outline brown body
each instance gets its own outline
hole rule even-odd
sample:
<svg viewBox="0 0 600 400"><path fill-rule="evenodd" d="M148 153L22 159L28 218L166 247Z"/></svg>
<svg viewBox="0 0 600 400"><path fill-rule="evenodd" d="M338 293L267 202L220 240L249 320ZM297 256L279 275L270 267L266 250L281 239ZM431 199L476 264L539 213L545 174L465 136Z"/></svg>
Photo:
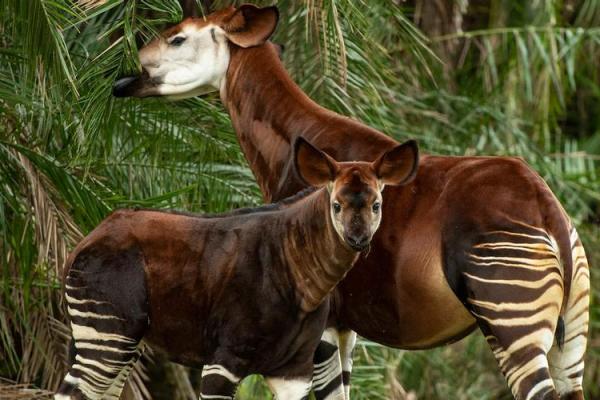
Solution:
<svg viewBox="0 0 600 400"><path fill-rule="evenodd" d="M342 244L324 214L329 208L327 192L323 190L317 193L309 193L297 203L280 210L267 210L228 217L207 218L149 210L123 210L115 212L90 234L74 253L75 265L81 256L101 247L104 254L135 253L140 255L141 265L120 266L106 263L103 273L112 276L114 268L144 268L148 307L148 328L143 338L174 361L197 367L234 356L240 359L232 372L241 377L252 372L273 376L294 357L304 360L304 364L295 368L305 368L312 363L312 356L325 322L329 305L322 302L326 293L321 293L321 301L305 312L301 307L305 295L296 284L295 276L323 266L319 255L335 253L338 265L326 264L341 277L356 258L356 253ZM314 250L316 264L308 263L304 245Z"/></svg>
<svg viewBox="0 0 600 400"><path fill-rule="evenodd" d="M131 366L142 340L171 359L189 366L204 367L201 394L207 398L232 398L238 380L250 374L264 374L280 399L306 399L311 386L314 355L329 316L330 306L329 295L370 242L381 221L381 188L387 184L402 184L413 178L418 158L415 142L397 146L372 163L362 162L339 163L299 138L295 147L294 164L303 180L322 189L307 189L281 203L256 209L244 209L210 217L146 210L119 210L110 215L76 247L65 270L65 292L71 323L74 347L73 362L58 395L92 399L107 397L109 393L118 397L127 374L123 369ZM337 386L342 396L341 379Z"/></svg>
<svg viewBox="0 0 600 400"><path fill-rule="evenodd" d="M425 349L466 336L477 324L485 335L516 398L557 398L561 395L582 398L581 377L588 328L589 274L582 246L566 214L542 178L521 160L507 157L422 157L416 178L409 185L383 190L383 220L367 258L362 258L340 284L334 307L338 327L349 328L376 342L407 349ZM220 33L223 39L207 45L212 51L198 52L198 60L227 61L227 68L211 87L220 91L220 96L230 114L240 145L267 202L285 198L306 185L294 176L291 144L300 134L338 160L373 160L398 143L381 132L327 110L310 100L288 76L280 61L275 46L266 41L276 25L276 9L247 6L211 14L204 20L187 20L177 26L175 35L186 35L188 42L208 31ZM124 78L115 84L115 96L189 96L189 89L163 85L162 78L186 72L169 60L190 51L173 49L169 31L139 52L142 68L159 64L172 75L155 74L149 69L149 77ZM211 45L229 58L214 57ZM229 20L243 21L232 31ZM198 84L207 80L199 73Z"/></svg>

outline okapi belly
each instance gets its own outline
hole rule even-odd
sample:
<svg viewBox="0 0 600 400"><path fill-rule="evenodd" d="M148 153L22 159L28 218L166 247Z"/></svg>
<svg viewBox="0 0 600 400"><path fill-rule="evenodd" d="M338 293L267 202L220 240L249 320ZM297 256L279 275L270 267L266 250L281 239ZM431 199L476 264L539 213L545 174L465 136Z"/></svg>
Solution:
<svg viewBox="0 0 600 400"><path fill-rule="evenodd" d="M428 245L401 252L404 258L399 260L368 258L359 261L340 286L343 296L341 315L342 322L367 339L394 347L406 349L426 349L457 340L465 336L475 329L475 319L458 298L447 282L442 266L441 255L429 249L439 248L438 243L432 243L431 235L422 234L416 240ZM386 254L380 249L373 249L381 254Z"/></svg>

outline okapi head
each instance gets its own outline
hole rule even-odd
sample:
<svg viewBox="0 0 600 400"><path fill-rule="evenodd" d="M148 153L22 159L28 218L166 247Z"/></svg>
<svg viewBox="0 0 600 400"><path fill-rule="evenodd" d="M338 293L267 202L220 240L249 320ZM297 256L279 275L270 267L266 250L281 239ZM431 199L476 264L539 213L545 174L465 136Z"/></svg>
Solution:
<svg viewBox="0 0 600 400"><path fill-rule="evenodd" d="M223 84L229 64L231 45L247 48L264 44L274 31L278 20L278 11L276 7L259 8L252 5L243 5L238 8L230 7L217 11L205 17L195 18L188 18L179 24L166 30L162 34L140 50L139 54L142 71L141 75L124 77L118 80L113 87L113 94L118 97L130 97L167 96L174 99L191 97L219 90Z"/></svg>
<svg viewBox="0 0 600 400"><path fill-rule="evenodd" d="M382 191L385 185L400 185L410 182L416 174L418 163L418 148L416 142L411 140L399 145L384 153L373 162L356 161L346 162L338 162L328 155L313 146L300 136L294 143L294 160L297 173L309 186L326 187L329 192L331 220L337 233L346 244L356 251L361 251L367 248L381 221L382 207Z"/></svg>

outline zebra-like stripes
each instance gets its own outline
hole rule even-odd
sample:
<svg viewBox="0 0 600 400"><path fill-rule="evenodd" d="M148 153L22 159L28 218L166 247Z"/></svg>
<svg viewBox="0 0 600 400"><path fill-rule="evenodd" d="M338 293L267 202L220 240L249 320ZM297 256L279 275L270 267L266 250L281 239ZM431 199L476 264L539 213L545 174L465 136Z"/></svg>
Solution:
<svg viewBox="0 0 600 400"><path fill-rule="evenodd" d="M587 336L589 325L589 305L590 283L589 268L584 249L575 229L572 227L570 237L573 267L571 283L571 291L563 317L565 328L562 350L554 347L548 355L550 366L550 371L555 383L556 388L559 394L564 394L582 391L582 383L584 367L584 353L587 343Z"/></svg>
<svg viewBox="0 0 600 400"><path fill-rule="evenodd" d="M339 350L339 334L337 330L333 328L329 328L324 331L323 335L315 353L313 363L314 367L313 376L313 388L316 400L344 400L344 395L342 377L341 362Z"/></svg>
<svg viewBox="0 0 600 400"><path fill-rule="evenodd" d="M320 343L315 353L314 362L313 385L314 394L317 400L341 400L350 398L350 376L353 362L352 357L357 335L352 330L339 330L335 328L328 328L324 332Z"/></svg>
<svg viewBox="0 0 600 400"><path fill-rule="evenodd" d="M200 399L214 399L233 400L240 378L221 365L215 364L213 365L205 365L202 372L201 391Z"/></svg>
<svg viewBox="0 0 600 400"><path fill-rule="evenodd" d="M560 394L576 392L581 389L581 378L587 330L587 314L589 286L589 278L586 259L575 230L571 230L571 247L573 262L572 275L564 276L572 270L564 267L557 241L543 229L520 223L519 231L495 230L481 236L481 240L473 245L467 253L467 266L462 273L467 291L466 299L488 341L514 395L518 400L555 398ZM570 287L569 297L565 303L565 287Z"/></svg>
<svg viewBox="0 0 600 400"><path fill-rule="evenodd" d="M124 366L117 377L114 382L105 393L103 397L107 400L118 400L120 397L128 378L130 373L134 366L136 361L139 359L143 352L143 345L137 348L136 353L132 359Z"/></svg>
<svg viewBox="0 0 600 400"><path fill-rule="evenodd" d="M142 352L138 340L117 332L124 332L122 326L128 322L114 314L113 307L109 302L98 300L91 298L95 292L81 284L81 273L73 268L67 278L66 291L65 295L68 305L67 309L70 317L73 341L75 353L73 362L55 399L63 399L81 393L88 399L119 399L130 371Z"/></svg>

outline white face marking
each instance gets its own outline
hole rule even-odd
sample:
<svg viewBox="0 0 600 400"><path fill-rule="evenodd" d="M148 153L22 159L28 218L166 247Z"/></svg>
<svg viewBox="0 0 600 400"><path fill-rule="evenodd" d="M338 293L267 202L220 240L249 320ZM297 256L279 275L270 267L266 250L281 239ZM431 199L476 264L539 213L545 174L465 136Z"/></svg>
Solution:
<svg viewBox="0 0 600 400"><path fill-rule="evenodd" d="M158 94L175 99L187 98L219 90L225 78L230 58L230 54L227 39L224 32L219 26L209 25L199 29L191 24L183 27L181 31L140 51L140 63L151 79L157 82L156 89Z"/></svg>
<svg viewBox="0 0 600 400"><path fill-rule="evenodd" d="M330 215L334 228L342 241L345 241L345 227L343 222L344 212L353 212L350 210L345 210L343 206L336 200L336 194L340 188L334 187L336 186L332 184L327 186L330 194ZM369 223L370 227L370 239L377 230L381 222L382 207L382 199L381 190L383 190L383 185L380 185L375 202L367 206L371 211ZM372 207L375 203L379 203L380 208L378 212L375 212ZM336 208L341 211L336 212Z"/></svg>
<svg viewBox="0 0 600 400"><path fill-rule="evenodd" d="M332 197L330 207L330 213L334 228L338 234L342 241L346 239L344 238L345 230L342 221L342 215L341 211L336 213L336 207L339 206L341 210L341 205L334 199Z"/></svg>
<svg viewBox="0 0 600 400"><path fill-rule="evenodd" d="M382 216L382 196L380 190L377 194L377 196L376 200L371 206L371 217L372 215L371 224L371 229L370 231L372 236L375 232L376 232L380 225ZM374 208L373 208L375 204L376 203L377 203L379 208L376 212Z"/></svg>

